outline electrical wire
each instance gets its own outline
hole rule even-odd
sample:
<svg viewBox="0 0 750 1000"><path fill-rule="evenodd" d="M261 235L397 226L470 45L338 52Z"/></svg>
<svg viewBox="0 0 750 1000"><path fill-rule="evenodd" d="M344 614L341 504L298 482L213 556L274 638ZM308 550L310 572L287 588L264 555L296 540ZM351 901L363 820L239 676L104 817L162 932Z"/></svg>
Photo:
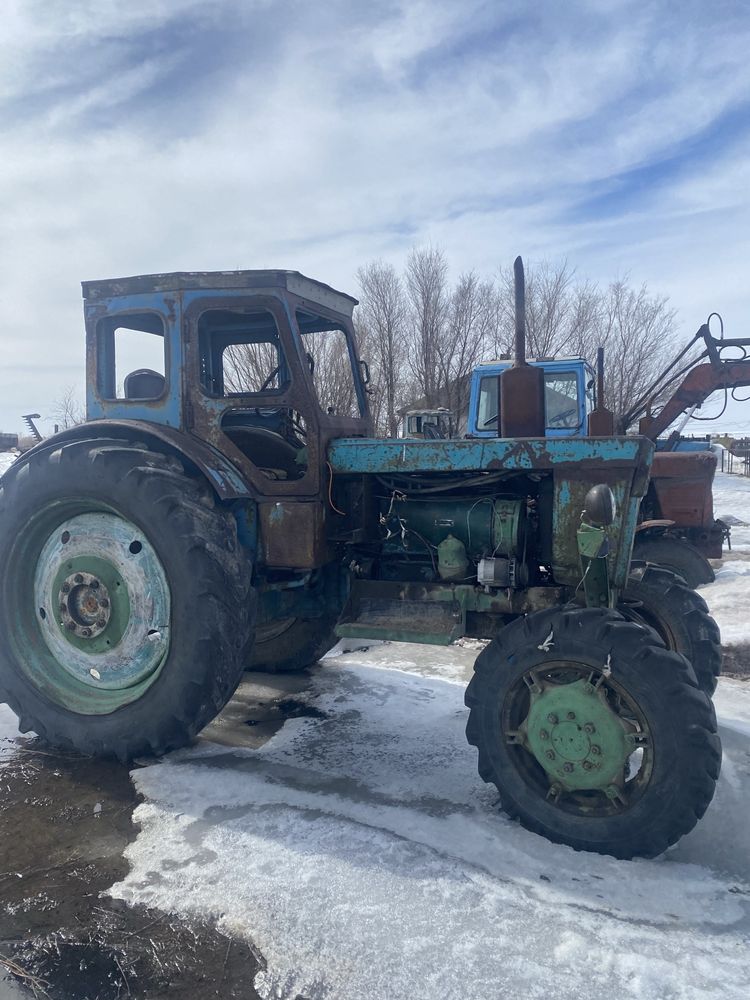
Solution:
<svg viewBox="0 0 750 1000"><path fill-rule="evenodd" d="M328 495L329 505L335 513L341 516L347 516L346 512L339 510L334 504L332 495L333 479L333 470L330 462L325 462L329 472Z"/></svg>

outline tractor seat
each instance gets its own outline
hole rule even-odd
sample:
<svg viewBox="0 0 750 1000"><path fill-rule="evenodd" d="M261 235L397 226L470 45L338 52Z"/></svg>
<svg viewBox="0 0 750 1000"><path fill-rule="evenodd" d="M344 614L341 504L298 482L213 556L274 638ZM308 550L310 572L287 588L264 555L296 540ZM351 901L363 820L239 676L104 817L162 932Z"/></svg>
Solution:
<svg viewBox="0 0 750 1000"><path fill-rule="evenodd" d="M124 380L124 397L129 400L152 400L161 397L164 391L166 384L165 376L153 370L144 368L136 370L128 374Z"/></svg>
<svg viewBox="0 0 750 1000"><path fill-rule="evenodd" d="M304 475L307 467L298 463L299 450L280 434L267 428L251 425L241 426L225 425L221 428L229 439L257 466L263 470L274 470L274 474L269 478L278 478L278 472L283 472L283 478L298 479Z"/></svg>

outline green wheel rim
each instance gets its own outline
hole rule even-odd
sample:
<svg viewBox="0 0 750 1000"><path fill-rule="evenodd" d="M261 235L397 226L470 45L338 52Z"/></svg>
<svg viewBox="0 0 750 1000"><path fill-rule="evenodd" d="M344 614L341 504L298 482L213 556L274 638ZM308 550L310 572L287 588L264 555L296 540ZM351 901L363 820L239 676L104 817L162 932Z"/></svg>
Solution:
<svg viewBox="0 0 750 1000"><path fill-rule="evenodd" d="M42 694L61 707L85 715L105 715L139 699L156 680L169 653L171 626L171 594L162 562L142 530L116 512L84 499L51 504L35 514L15 544L11 564L18 570L7 598L11 620L19 623L11 637L22 672Z"/></svg>
<svg viewBox="0 0 750 1000"><path fill-rule="evenodd" d="M606 670L598 670L572 661L557 661L526 672L514 685L501 708L501 725L515 765L528 785L535 788L541 796L566 812L587 817L610 816L631 808L640 798L651 780L654 762L654 749L648 722L635 700Z"/></svg>

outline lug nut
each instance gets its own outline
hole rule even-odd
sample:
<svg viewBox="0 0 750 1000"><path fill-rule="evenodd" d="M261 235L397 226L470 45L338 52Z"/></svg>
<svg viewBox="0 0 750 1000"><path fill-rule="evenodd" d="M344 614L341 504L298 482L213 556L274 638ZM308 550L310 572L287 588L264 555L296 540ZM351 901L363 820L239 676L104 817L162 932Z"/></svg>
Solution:
<svg viewBox="0 0 750 1000"><path fill-rule="evenodd" d="M95 590L99 588L100 587L100 583L98 579L93 579L90 584L90 587Z"/></svg>
<svg viewBox="0 0 750 1000"><path fill-rule="evenodd" d="M574 720L575 718L575 714L572 710L567 713L567 719L570 720Z"/></svg>
<svg viewBox="0 0 750 1000"><path fill-rule="evenodd" d="M590 723L586 723L583 727L584 732L588 734L592 734L596 731L594 725Z"/></svg>
<svg viewBox="0 0 750 1000"><path fill-rule="evenodd" d="M89 637L91 636L91 632L90 628L84 628L82 631L82 635L85 637Z"/></svg>
<svg viewBox="0 0 750 1000"><path fill-rule="evenodd" d="M107 598L103 598L99 600L99 605L100 607L105 609L109 607L109 602Z"/></svg>
<svg viewBox="0 0 750 1000"><path fill-rule="evenodd" d="M99 619L96 624L98 628L102 629L106 627L106 621L103 619Z"/></svg>
<svg viewBox="0 0 750 1000"><path fill-rule="evenodd" d="M74 578L75 583L79 584L83 583L83 576L80 574L76 574Z"/></svg>
<svg viewBox="0 0 750 1000"><path fill-rule="evenodd" d="M555 759L555 755L554 751L550 750L548 750L545 755L547 759L551 760Z"/></svg>
<svg viewBox="0 0 750 1000"><path fill-rule="evenodd" d="M61 590L62 590L62 593L67 594L70 592L70 585L66 582L67 583L63 583Z"/></svg>
<svg viewBox="0 0 750 1000"><path fill-rule="evenodd" d="M593 765L589 760L584 760L582 765L584 770L588 771L592 769Z"/></svg>
<svg viewBox="0 0 750 1000"><path fill-rule="evenodd" d="M601 754L601 748L597 745L592 745L590 749L591 749L591 753L597 755Z"/></svg>
<svg viewBox="0 0 750 1000"><path fill-rule="evenodd" d="M567 773L571 773L574 769L574 765L572 763L568 762L563 767L563 771Z"/></svg>
<svg viewBox="0 0 750 1000"><path fill-rule="evenodd" d="M547 731L543 729L543 730L540 731L539 735L541 740L546 740L550 737Z"/></svg>
<svg viewBox="0 0 750 1000"><path fill-rule="evenodd" d="M558 722L558 717L554 713L550 713L547 717L548 722L554 725Z"/></svg>

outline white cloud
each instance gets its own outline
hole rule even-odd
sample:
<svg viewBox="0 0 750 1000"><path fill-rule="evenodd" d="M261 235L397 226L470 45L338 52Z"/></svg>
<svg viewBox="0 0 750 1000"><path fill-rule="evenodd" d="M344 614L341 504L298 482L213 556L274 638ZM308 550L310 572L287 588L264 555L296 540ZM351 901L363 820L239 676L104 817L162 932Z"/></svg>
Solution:
<svg viewBox="0 0 750 1000"><path fill-rule="evenodd" d="M690 333L711 307L726 310L736 327L747 315L748 186L742 137L719 133L714 157L700 147L700 134L741 109L750 84L747 27L730 6L613 3L547 5L428 2L375 5L335 2L322 9L297 2L205 5L193 0L123 3L78 2L41 9L17 0L6 9L0 46L0 99L7 112L0 135L0 427L18 427L20 411L49 412L53 398L84 372L79 280L155 270L277 266L298 268L353 292L357 265L379 255L400 263L413 243L434 240L443 244L456 271L471 266L489 273L520 251L533 258L567 256L580 272L602 281L624 271L671 297ZM598 217L578 208L586 197L619 190L621 173L643 167L640 191L631 180L628 202L606 204ZM682 169L670 179L651 177L649 167L673 155L682 156ZM43 358L35 378L15 368Z"/></svg>

